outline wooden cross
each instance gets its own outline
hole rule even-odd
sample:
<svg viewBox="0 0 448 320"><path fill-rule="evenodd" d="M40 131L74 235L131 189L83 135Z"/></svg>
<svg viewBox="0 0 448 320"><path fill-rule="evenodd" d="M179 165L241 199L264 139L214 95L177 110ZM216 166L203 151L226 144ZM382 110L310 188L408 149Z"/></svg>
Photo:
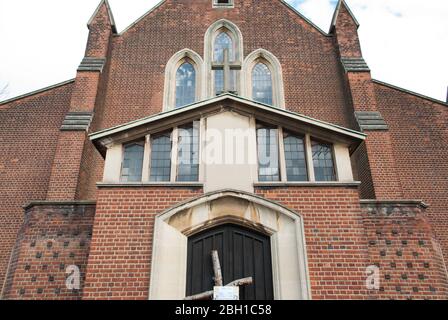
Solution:
<svg viewBox="0 0 448 320"><path fill-rule="evenodd" d="M214 278L215 286L223 286L223 281L220 263L218 253L215 249L211 252L214 274ZM205 300L209 299L213 297L214 291L208 291L187 297L183 300ZM235 280L227 284L226 286L237 286L252 285L253 281L252 277L249 277Z"/></svg>
<svg viewBox="0 0 448 320"><path fill-rule="evenodd" d="M217 62L212 63L212 69L215 70L223 70L223 89L221 92L217 92L217 94L225 93L227 92L234 93L238 93L234 90L237 88L231 88L230 80L231 78L231 71L234 70L239 70L241 69L241 65L234 62L231 62L229 56L229 50L230 49L226 48L223 53L223 58L224 58L222 63L215 63Z"/></svg>

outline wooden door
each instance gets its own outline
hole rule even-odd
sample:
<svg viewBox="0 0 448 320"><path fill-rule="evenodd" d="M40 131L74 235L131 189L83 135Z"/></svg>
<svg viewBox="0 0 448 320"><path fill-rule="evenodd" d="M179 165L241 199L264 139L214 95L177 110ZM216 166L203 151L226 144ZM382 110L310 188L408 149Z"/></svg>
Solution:
<svg viewBox="0 0 448 320"><path fill-rule="evenodd" d="M187 277L187 296L199 293L213 289L214 284L213 277L213 269L211 255L211 250L217 250L220 258L224 285L234 280L246 277L252 276L254 281L252 285L240 288L240 300L269 300L273 299L272 271L270 237L252 230L231 224L227 224L213 228L192 236L188 240Z"/></svg>

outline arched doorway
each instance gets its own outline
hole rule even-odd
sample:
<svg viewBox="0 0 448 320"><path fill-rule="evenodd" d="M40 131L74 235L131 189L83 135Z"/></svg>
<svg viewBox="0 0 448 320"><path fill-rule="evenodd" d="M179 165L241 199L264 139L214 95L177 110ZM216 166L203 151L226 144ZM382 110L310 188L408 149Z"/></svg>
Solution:
<svg viewBox="0 0 448 320"><path fill-rule="evenodd" d="M240 288L240 300L273 300L272 267L270 239L269 236L253 230L232 224L225 224L207 230L191 236L188 239L187 268L187 285L186 295L189 296L213 289L214 284L213 277L214 276L211 255L211 250L217 250L220 260L222 271L223 283L226 284L238 279L249 277L253 277L253 284L248 286L244 286Z"/></svg>
<svg viewBox="0 0 448 320"><path fill-rule="evenodd" d="M221 226L230 224L235 227L239 226L242 230L249 231L251 237L263 237L270 247L271 257L273 299L310 299L310 284L308 275L304 231L302 218L299 213L293 211L284 206L253 194L241 191L229 190L223 190L205 194L199 197L177 205L159 214L155 219L149 294L149 298L158 300L171 299L184 299L187 294L187 281L189 239L215 231ZM211 254L208 249L205 254Z"/></svg>

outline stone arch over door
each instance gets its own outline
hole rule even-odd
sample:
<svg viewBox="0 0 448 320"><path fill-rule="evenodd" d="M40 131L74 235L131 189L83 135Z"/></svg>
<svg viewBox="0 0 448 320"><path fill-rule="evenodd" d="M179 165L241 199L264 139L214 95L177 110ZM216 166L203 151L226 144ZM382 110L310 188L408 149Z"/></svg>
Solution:
<svg viewBox="0 0 448 320"><path fill-rule="evenodd" d="M160 214L155 219L149 299L184 299L186 292L187 261L188 237L220 225L229 224L239 225L269 235L271 244L273 290L275 299L310 299L310 292L306 254L303 220L299 214L279 204L249 193L231 190L225 190L207 194L176 206Z"/></svg>

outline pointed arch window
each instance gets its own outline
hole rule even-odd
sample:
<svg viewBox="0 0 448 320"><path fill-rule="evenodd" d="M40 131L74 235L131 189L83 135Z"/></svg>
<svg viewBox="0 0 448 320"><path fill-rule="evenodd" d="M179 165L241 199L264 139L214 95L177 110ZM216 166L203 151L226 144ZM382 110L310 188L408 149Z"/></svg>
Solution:
<svg viewBox="0 0 448 320"><path fill-rule="evenodd" d="M264 49L257 49L248 55L245 59L242 68L242 75L243 87L242 96L249 99L280 108L285 108L284 90L283 86L282 71L281 65L278 59L270 52Z"/></svg>
<svg viewBox="0 0 448 320"><path fill-rule="evenodd" d="M175 108L178 108L196 102L196 72L194 66L189 62L185 62L177 68L176 77L176 87Z"/></svg>
<svg viewBox="0 0 448 320"><path fill-rule="evenodd" d="M234 46L233 42L231 38L227 33L223 31L218 34L218 35L215 40L214 47L214 62L224 62L224 54L225 50L228 50L228 56L231 61L235 60L235 55Z"/></svg>
<svg viewBox="0 0 448 320"><path fill-rule="evenodd" d="M252 90L253 100L266 104L271 105L273 104L273 93L272 76L271 71L267 65L262 62L258 62L254 67L252 73Z"/></svg>
<svg viewBox="0 0 448 320"><path fill-rule="evenodd" d="M173 55L167 63L165 71L164 98L164 111L170 110L194 103L204 98L204 93L202 89L202 86L204 82L203 75L203 60L197 53L189 49L183 49Z"/></svg>
<svg viewBox="0 0 448 320"><path fill-rule="evenodd" d="M225 93L241 94L241 89L240 72L242 68L243 46L242 36L241 32L235 24L225 19L221 19L212 24L206 32L204 42L204 54L206 78L205 90L208 98Z"/></svg>
<svg viewBox="0 0 448 320"><path fill-rule="evenodd" d="M237 93L237 72L242 68L239 64L235 62L236 58L235 53L235 45L233 40L229 34L225 31L222 31L216 36L213 48L213 64L212 68L214 71L215 94L218 95L226 92Z"/></svg>

